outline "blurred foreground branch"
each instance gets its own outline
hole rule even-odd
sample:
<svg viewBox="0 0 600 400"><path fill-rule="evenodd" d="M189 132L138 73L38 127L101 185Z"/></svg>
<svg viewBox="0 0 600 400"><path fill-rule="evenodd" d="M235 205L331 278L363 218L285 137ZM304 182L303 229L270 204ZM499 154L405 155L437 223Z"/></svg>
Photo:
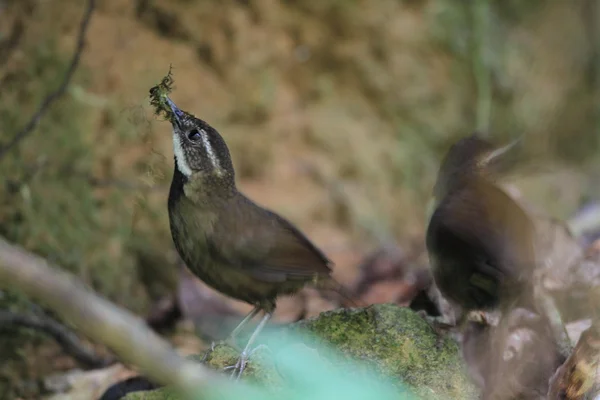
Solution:
<svg viewBox="0 0 600 400"><path fill-rule="evenodd" d="M52 336L63 348L66 352L73 356L77 361L86 366L92 368L104 367L112 363L112 359L98 356L93 351L80 341L78 337L66 327L48 316L44 315L33 315L19 314L4 310L0 310L0 329L19 327L23 327L40 331Z"/></svg>
<svg viewBox="0 0 600 400"><path fill-rule="evenodd" d="M7 144L0 148L0 161L15 147L33 131L42 117L50 107L52 103L62 96L65 92L78 66L85 42L86 33L93 12L95 7L95 0L88 0L88 4L81 22L77 38L77 42L72 60L65 74L62 82L58 88L47 96L29 121Z"/></svg>
<svg viewBox="0 0 600 400"><path fill-rule="evenodd" d="M11 54L13 53L21 39L25 30L24 28L24 24L22 19L17 19L13 24L12 28L6 39L0 41L0 66L6 63L9 59Z"/></svg>
<svg viewBox="0 0 600 400"><path fill-rule="evenodd" d="M167 385L175 385L188 390L203 385L209 380L219 376L197 363L184 359L175 352L172 347L147 327L143 321L129 312L119 308L89 290L72 276L56 267L49 265L47 261L16 246L11 244L0 238L0 287L21 290L27 295L48 306L62 318L74 325L91 339L104 344L115 352L121 359L138 367L154 382Z"/></svg>

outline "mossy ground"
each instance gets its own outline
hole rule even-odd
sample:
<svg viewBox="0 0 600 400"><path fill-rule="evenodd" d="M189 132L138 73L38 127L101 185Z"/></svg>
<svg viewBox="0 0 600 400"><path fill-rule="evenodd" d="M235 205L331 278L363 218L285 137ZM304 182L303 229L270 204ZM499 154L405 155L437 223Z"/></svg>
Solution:
<svg viewBox="0 0 600 400"><path fill-rule="evenodd" d="M456 342L448 338L439 338L428 323L410 309L387 304L360 309L338 310L323 313L319 318L299 322L295 327L307 330L353 359L359 360L382 374L398 378L416 388L424 395L458 398L472 390L464 371Z"/></svg>
<svg viewBox="0 0 600 400"><path fill-rule="evenodd" d="M276 367L278 358L288 350L304 352L316 351L326 366L323 371L341 371L346 380L355 380L370 376L385 377L396 383L396 388L400 397L408 394L406 385L422 399L456 399L464 400L476 398L476 392L466 375L457 344L451 339L438 337L432 328L419 316L409 309L389 304L384 304L361 309L344 309L325 312L315 318L290 325L277 335L284 344L277 344L277 350L269 348L268 344L257 351L257 357L252 359L244 376L249 381L259 385L269 392L284 392L299 377L281 375ZM226 345L217 345L205 361L208 366L220 370L235 363L239 353ZM302 349L297 348L299 335L307 335L307 345ZM145 393L131 394L130 399L146 399ZM337 354L331 353L328 349L334 349ZM164 397L151 397L163 400Z"/></svg>

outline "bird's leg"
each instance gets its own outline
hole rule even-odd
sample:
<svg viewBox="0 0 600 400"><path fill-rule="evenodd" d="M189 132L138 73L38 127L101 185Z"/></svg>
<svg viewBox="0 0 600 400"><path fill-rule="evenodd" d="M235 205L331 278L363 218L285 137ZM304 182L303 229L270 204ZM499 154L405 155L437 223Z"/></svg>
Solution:
<svg viewBox="0 0 600 400"><path fill-rule="evenodd" d="M239 334L244 325L252 319L262 309L258 306L255 306L243 319L230 334L228 338L224 341L231 346L237 348L235 341L236 336Z"/></svg>
<svg viewBox="0 0 600 400"><path fill-rule="evenodd" d="M272 312L266 312L264 316L249 339L236 364L232 376L236 378L236 380L240 378L246 366L249 357L251 353L250 351L251 347L264 327L272 316Z"/></svg>
<svg viewBox="0 0 600 400"><path fill-rule="evenodd" d="M483 325L494 326L498 326L499 323L502 316L502 312L497 309L495 310L484 311L482 310L475 310L467 312L466 319L469 321L478 323Z"/></svg>
<svg viewBox="0 0 600 400"><path fill-rule="evenodd" d="M457 326L457 323L453 323L448 321L443 315L438 317L427 315L426 311L421 310L416 313L419 315L427 322L436 333L439 337L449 331L453 328Z"/></svg>
<svg viewBox="0 0 600 400"><path fill-rule="evenodd" d="M216 345L214 341L212 341L210 347L206 352L200 362L201 363L205 363L211 353L214 352L215 348Z"/></svg>
<svg viewBox="0 0 600 400"><path fill-rule="evenodd" d="M557 305L552 297L541 288L537 288L535 291L534 289L536 305L547 319L559 352L565 361L571 353L573 348L570 341L567 330Z"/></svg>

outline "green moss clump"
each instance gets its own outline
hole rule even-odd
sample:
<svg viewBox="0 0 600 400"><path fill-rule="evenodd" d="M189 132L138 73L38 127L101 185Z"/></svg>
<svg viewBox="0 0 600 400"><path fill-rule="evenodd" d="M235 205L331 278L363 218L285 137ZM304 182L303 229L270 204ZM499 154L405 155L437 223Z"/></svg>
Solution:
<svg viewBox="0 0 600 400"><path fill-rule="evenodd" d="M274 389L282 385L281 377L277 374L270 350L265 346L260 346L252 355L252 361L249 362L244 372L244 378L249 381ZM240 352L225 344L218 344L208 354L204 363L214 369L222 371L226 368L235 365L239 357Z"/></svg>
<svg viewBox="0 0 600 400"><path fill-rule="evenodd" d="M244 374L244 379L265 389L264 398L286 398L286 393L293 392L299 398L317 398L329 390L333 390L342 398L352 398L352 384L371 385L368 389L374 393L385 393L385 382L391 382L394 393L390 398L383 394L383 398L413 399L413 394L423 399L455 399L465 400L477 398L477 392L466 375L457 344L450 338L439 338L431 327L419 316L409 309L390 304L373 306L361 309L342 309L323 313L316 318L295 323L272 336L266 348L261 347L252 357ZM206 356L205 364L219 370L236 363L239 352L220 343ZM164 397L128 397L129 400L151 399L162 400L168 399L166 389L158 389L154 394L164 393ZM347 395L343 395L345 389L351 392ZM312 333L309 338L305 333Z"/></svg>
<svg viewBox="0 0 600 400"><path fill-rule="evenodd" d="M149 90L150 96L150 103L154 108L156 116L163 114L167 120L172 120L173 114L170 107L167 103L168 94L172 91L173 87L174 81L172 74L172 67L170 67L167 75L162 79L160 83L153 87Z"/></svg>
<svg viewBox="0 0 600 400"><path fill-rule="evenodd" d="M172 390L168 388L151 391L144 391L134 392L127 395L122 400L179 400L182 398Z"/></svg>
<svg viewBox="0 0 600 400"><path fill-rule="evenodd" d="M322 313L319 317L297 323L293 329L302 329L312 332L319 338L351 358L361 361L381 374L395 377L415 388L416 392L428 398L434 397L464 399L469 398L466 394L474 394L473 388L464 370L457 343L451 339L438 337L428 323L410 309L388 304L383 304L361 309L342 309Z"/></svg>

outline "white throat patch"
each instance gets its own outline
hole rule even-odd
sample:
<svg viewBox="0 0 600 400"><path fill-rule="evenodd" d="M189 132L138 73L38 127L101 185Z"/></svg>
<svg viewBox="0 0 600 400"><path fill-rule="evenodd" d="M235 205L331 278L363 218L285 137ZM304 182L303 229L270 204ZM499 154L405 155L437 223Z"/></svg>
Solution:
<svg viewBox="0 0 600 400"><path fill-rule="evenodd" d="M209 141L208 134L205 130L201 129L200 131L202 142L205 148L211 162L213 166L216 170L220 170L220 166L219 161Z"/></svg>
<svg viewBox="0 0 600 400"><path fill-rule="evenodd" d="M190 177L192 174L192 170L187 162L180 138L178 134L174 132L173 135L173 143L174 153L176 161L176 165L178 169L181 173L187 177Z"/></svg>

